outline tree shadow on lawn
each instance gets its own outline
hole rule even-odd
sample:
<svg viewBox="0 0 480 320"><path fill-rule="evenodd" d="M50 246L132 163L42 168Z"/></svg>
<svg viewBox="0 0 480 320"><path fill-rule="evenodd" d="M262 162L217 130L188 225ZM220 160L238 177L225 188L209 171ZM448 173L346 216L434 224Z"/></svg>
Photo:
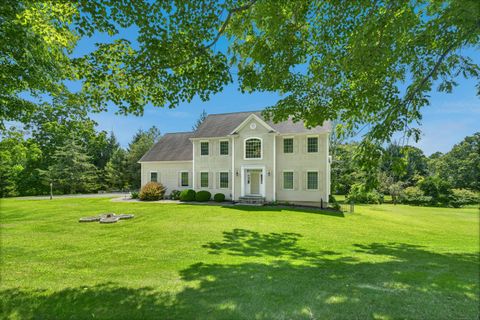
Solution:
<svg viewBox="0 0 480 320"><path fill-rule="evenodd" d="M318 207L296 206L285 206L279 205L271 206L267 205L263 206L241 205L235 205L223 206L224 208L233 209L237 210L250 212L259 211L271 211L280 212L284 211L295 212L316 214L329 216L336 217L340 217L344 218L345 216L343 212L330 209L322 209Z"/></svg>
<svg viewBox="0 0 480 320"><path fill-rule="evenodd" d="M255 206L257 205L239 204L229 203L227 204L211 201L207 202L181 202L177 205L200 206L207 206L220 207L228 209L233 209L241 211L251 212L258 211L272 211L279 212L286 211L293 212L310 213L330 216L339 217L345 217L343 212L331 209L310 206L280 205L263 205Z"/></svg>
<svg viewBox="0 0 480 320"><path fill-rule="evenodd" d="M231 232L225 232L223 241L207 243L203 246L212 254L224 256L232 255L246 258L246 263L196 263L180 272L181 279L187 283L187 287L177 293L167 293L153 287L132 288L110 283L66 289L54 292L37 290L8 289L2 291L2 313L5 317L34 318L97 318L132 319L300 319L321 318L334 319L395 318L478 319L478 254L441 254L428 251L419 246L397 243L374 243L354 246L355 255L347 256L331 251L311 251L298 245L298 240L301 236L294 233L279 233L263 234L247 230L236 229ZM385 259L380 262L373 262L368 259ZM258 262L258 257L264 257L266 262Z"/></svg>

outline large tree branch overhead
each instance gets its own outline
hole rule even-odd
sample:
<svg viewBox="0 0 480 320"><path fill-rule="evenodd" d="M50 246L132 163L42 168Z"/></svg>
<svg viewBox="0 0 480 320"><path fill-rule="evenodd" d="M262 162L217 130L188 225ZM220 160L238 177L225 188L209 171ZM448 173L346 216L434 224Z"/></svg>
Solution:
<svg viewBox="0 0 480 320"><path fill-rule="evenodd" d="M410 124L420 121L422 108L429 104L429 93L435 83L441 90L452 91L458 75L479 79L480 69L465 48L477 47L480 42L479 12L480 2L476 0L360 1L276 0L224 0L116 1L94 0L60 1L46 5L41 1L8 1L0 12L0 20L13 22L0 25L2 55L5 66L1 71L4 82L0 120L20 120L28 118L39 105L26 102L29 112L16 112L14 108L23 91L29 91L34 96L46 95L96 111L108 109L111 102L124 114L142 115L146 105L174 108L197 97L205 101L234 80L238 82L242 92L264 91L281 93L283 97L265 113L277 121L292 117L314 127L328 120L338 120L339 136L345 136L365 126L367 143L377 144L390 138L394 132L408 129ZM74 50L78 40L99 34L112 36L99 37L101 42L89 54ZM71 93L64 84L67 79L81 83L81 92ZM236 70L235 80L230 72L231 67ZM73 50L75 57L68 55Z"/></svg>
<svg viewBox="0 0 480 320"><path fill-rule="evenodd" d="M197 54L195 54L187 59L175 64L169 65L164 66L165 69L170 69L184 65L189 63L201 54L206 54L207 50L211 48L219 41L221 37L224 33L231 19L234 14L240 12L250 9L258 0L252 0L247 4L229 9L227 9L227 15L217 33L212 41L206 45L202 45L198 46L197 50Z"/></svg>

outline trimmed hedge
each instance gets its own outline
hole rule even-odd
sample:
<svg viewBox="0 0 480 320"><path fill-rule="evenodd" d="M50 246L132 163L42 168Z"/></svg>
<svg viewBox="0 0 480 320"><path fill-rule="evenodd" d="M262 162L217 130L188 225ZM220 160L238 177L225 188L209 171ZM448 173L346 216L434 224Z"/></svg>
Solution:
<svg viewBox="0 0 480 320"><path fill-rule="evenodd" d="M214 201L218 202L222 202L225 201L225 195L222 193L218 193L214 195Z"/></svg>
<svg viewBox="0 0 480 320"><path fill-rule="evenodd" d="M196 192L194 190L190 189L182 190L179 197L181 201L195 201L196 196Z"/></svg>
<svg viewBox="0 0 480 320"><path fill-rule="evenodd" d="M197 191L195 198L196 201L201 202L205 202L210 200L211 198L211 193L208 191L202 190L198 192Z"/></svg>
<svg viewBox="0 0 480 320"><path fill-rule="evenodd" d="M178 190L172 190L170 194L170 199L175 200L179 200L180 198L180 194L182 193Z"/></svg>
<svg viewBox="0 0 480 320"><path fill-rule="evenodd" d="M162 185L160 183L154 182L148 182L141 190L138 196L140 200L145 201L154 201L158 200L163 199L165 192L166 188Z"/></svg>

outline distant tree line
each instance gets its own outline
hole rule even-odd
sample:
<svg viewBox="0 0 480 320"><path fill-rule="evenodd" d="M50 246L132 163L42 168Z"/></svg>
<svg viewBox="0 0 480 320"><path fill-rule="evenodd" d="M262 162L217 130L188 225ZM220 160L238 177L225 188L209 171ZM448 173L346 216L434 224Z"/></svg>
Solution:
<svg viewBox="0 0 480 320"><path fill-rule="evenodd" d="M60 194L96 192L100 190L138 190L140 186L140 167L138 161L153 145L160 137L160 130L155 127L145 130L139 130L133 137L127 148L121 148L114 134L96 130L96 123L88 117L88 113L75 108L71 110L67 107L59 108L52 104L45 104L27 124L23 124L21 128L11 127L7 130L2 131L0 143L0 197L49 194L51 183L55 193ZM415 204L446 205L458 205L459 196L464 203L475 201L480 189L480 133L475 133L454 146L450 151L444 154L437 152L428 157L418 148L408 145L390 144L376 150L376 166L365 167L362 158L357 156L360 145L356 143L342 143L336 140L333 133L331 142L332 168L332 193L337 194L346 194L350 200L361 202L381 202L384 195L390 195L394 201ZM203 112L194 126L200 125L207 115Z"/></svg>
<svg viewBox="0 0 480 320"><path fill-rule="evenodd" d="M467 136L464 140L457 144L448 152L444 154L437 152L427 157L420 148L408 145L390 144L383 148L378 149L378 162L374 169L362 170L361 160L356 157L358 143L332 143L332 192L336 194L345 194L349 199L361 202L381 202L383 195L390 195L393 201L421 205L450 205L455 206L478 201L478 193L480 189L480 131L471 136Z"/></svg>
<svg viewBox="0 0 480 320"><path fill-rule="evenodd" d="M3 131L0 143L0 196L4 197L48 194L52 182L54 194L89 193L101 190L124 190L138 189L140 185L140 166L137 162L141 157L160 138L160 131L155 126L147 130L139 130L133 137L127 148L121 148L114 134L95 130L96 123L88 117L87 113L71 112L66 108L57 108L46 103L35 115L29 123L20 129L13 127Z"/></svg>

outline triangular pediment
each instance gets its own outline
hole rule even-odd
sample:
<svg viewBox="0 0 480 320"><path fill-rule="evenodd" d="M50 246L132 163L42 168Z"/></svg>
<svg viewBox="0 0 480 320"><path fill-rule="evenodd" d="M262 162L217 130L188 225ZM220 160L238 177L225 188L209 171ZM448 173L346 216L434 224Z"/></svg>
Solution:
<svg viewBox="0 0 480 320"><path fill-rule="evenodd" d="M274 129L267 123L262 119L255 114L252 113L252 114L245 119L242 123L233 130L230 134L235 134L239 132L241 130L249 123L253 120L254 120L264 127L267 131L274 132L278 132Z"/></svg>

